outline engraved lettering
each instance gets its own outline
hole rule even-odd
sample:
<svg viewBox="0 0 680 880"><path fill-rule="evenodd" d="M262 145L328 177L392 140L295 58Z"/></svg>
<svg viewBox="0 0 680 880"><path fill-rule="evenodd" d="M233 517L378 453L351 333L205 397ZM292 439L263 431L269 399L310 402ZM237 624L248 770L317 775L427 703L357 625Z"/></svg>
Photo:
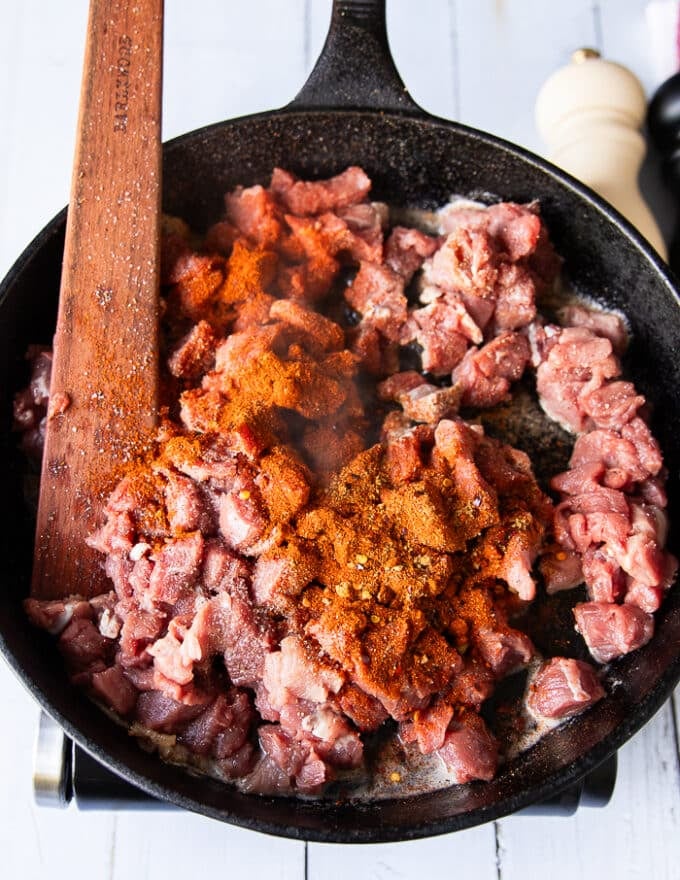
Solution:
<svg viewBox="0 0 680 880"><path fill-rule="evenodd" d="M132 38L128 35L123 34L118 37L118 55L115 68L116 77L115 84L113 127L114 131L126 132L128 123L129 93L129 82L132 48Z"/></svg>

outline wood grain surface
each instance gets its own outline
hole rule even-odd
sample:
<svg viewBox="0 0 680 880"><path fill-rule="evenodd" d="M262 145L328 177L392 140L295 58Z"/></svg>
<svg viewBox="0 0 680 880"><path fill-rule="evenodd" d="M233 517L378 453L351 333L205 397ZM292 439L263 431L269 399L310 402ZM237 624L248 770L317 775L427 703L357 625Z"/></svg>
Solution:
<svg viewBox="0 0 680 880"><path fill-rule="evenodd" d="M39 710L0 661L0 688L5 722L0 733L0 876L13 880L128 880L166 880L204 875L289 880L453 880L460 877L482 880L602 880L678 880L680 876L680 777L674 709L671 701L619 752L619 779L611 803L604 809L582 809L571 818L517 816L452 835L412 843L354 847L277 840L191 815L52 811L34 807L30 787L32 741ZM434 113L485 129L539 152L544 149L533 123L533 101L546 76L568 61L573 49L590 44L637 73L648 93L656 85L645 27L645 0L575 0L547 3L542 0L388 0L388 30L397 65L415 100ZM247 4L217 0L166 0L164 132L165 139L217 120L281 106L295 95L322 45L329 17L330 0L251 0ZM0 51L11 77L0 78L0 101L5 109L5 125L0 127L0 273L4 273L29 240L67 201L82 44L87 10L86 0L57 4L26 0L20 4L0 3ZM662 186L653 155L643 169L642 186L665 230L672 226L675 207Z"/></svg>
<svg viewBox="0 0 680 880"><path fill-rule="evenodd" d="M158 408L158 310L161 156L162 0L92 0L87 33L79 114L52 371L50 407L58 406L48 415L37 522L32 594L48 598L69 594L94 595L106 590L99 555L84 542L100 523L102 506L124 469L145 453L152 439Z"/></svg>

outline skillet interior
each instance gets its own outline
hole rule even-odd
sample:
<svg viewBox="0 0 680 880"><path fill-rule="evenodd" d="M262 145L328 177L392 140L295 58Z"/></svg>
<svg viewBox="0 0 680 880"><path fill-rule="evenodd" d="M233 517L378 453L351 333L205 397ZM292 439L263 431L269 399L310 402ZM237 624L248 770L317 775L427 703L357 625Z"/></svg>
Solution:
<svg viewBox="0 0 680 880"><path fill-rule="evenodd" d="M64 226L63 213L29 247L0 288L0 385L2 461L0 467L13 523L3 534L5 571L0 599L0 647L33 694L84 748L149 793L221 820L280 835L323 841L372 842L415 838L464 828L505 815L555 792L599 763L636 731L662 703L680 676L680 590L673 591L657 616L657 632L648 646L610 666L606 676L610 696L507 766L493 782L453 788L412 799L357 805L246 796L210 780L196 778L150 757L68 683L51 639L29 627L19 602L28 593L32 550L32 522L21 514L21 463L13 448L9 429L12 393L25 379L24 351L30 342L50 342L54 326ZM275 163L309 177L330 175L350 164L361 164L374 182L373 197L402 205L433 208L454 193L480 197L486 193L523 202L537 197L572 284L629 315L634 336L625 369L654 406L653 428L667 456L671 521L677 521L680 414L678 339L680 306L671 278L629 225L585 188L524 151L459 125L407 115L351 111L285 112L252 117L206 128L165 145L165 211L181 216L199 229L220 216L223 192L239 183L266 182ZM669 537L669 548L678 555L678 523Z"/></svg>

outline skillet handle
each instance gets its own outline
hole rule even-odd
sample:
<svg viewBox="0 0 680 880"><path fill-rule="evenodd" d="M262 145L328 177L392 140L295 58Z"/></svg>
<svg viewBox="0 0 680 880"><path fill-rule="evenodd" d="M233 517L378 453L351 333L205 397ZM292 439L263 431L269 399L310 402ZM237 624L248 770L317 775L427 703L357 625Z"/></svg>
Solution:
<svg viewBox="0 0 680 880"><path fill-rule="evenodd" d="M423 110L412 100L396 68L389 48L386 25L385 0L334 0L329 31L321 54L306 83L286 109L298 110L321 109L362 109L392 111L423 114Z"/></svg>

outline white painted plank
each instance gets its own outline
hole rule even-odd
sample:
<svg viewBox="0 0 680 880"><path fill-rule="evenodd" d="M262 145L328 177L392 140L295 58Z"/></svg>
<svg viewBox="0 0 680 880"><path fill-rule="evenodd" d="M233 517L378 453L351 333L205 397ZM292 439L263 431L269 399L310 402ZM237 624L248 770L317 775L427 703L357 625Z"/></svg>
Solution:
<svg viewBox="0 0 680 880"><path fill-rule="evenodd" d="M117 816L115 859L110 876L111 880L128 880L133 877L148 880L165 880L169 878L214 876L216 869L232 878L256 878L265 877L269 880L302 880L305 873L305 843L279 839L230 826L197 815L182 813L138 814L122 813Z"/></svg>
<svg viewBox="0 0 680 880"><path fill-rule="evenodd" d="M421 0L417 3L406 4L392 1L387 3L387 24L390 46L395 63L414 100L424 109L443 118L454 119L458 116L457 97L457 78L455 72L456 26L453 5L441 0Z"/></svg>
<svg viewBox="0 0 680 880"><path fill-rule="evenodd" d="M677 755L674 746L670 706L666 705L647 727L620 750L618 779L611 803L604 809L580 809L574 817L562 818L511 817L499 823L499 850L502 880L522 880L550 871L551 880L604 877L614 877L618 880L677 880L680 861L680 814L678 793L680 780Z"/></svg>
<svg viewBox="0 0 680 880"><path fill-rule="evenodd" d="M285 4L272 0L243 3L225 3L221 0L201 0L200 4L167 0L165 18L165 64L163 120L164 139L224 119L282 107L297 93L306 76L305 46L305 0L291 0Z"/></svg>
<svg viewBox="0 0 680 880"><path fill-rule="evenodd" d="M571 0L567 3L546 3L542 0L477 0L473 3L456 0L457 41L459 58L460 121L540 152L542 146L533 121L533 108L537 94L544 81L555 69L567 63L573 50L584 45L595 45L597 38L592 0Z"/></svg>
<svg viewBox="0 0 680 880"><path fill-rule="evenodd" d="M30 240L66 203L69 190L87 8L87 0L71 0L66 4L45 4L37 0L27 0L21 4L0 4L0 33L9 37L3 58L5 83L11 88L12 100L3 105L2 129L7 135L1 140L0 187L3 197L0 203L0 277L4 276L8 268ZM22 10L20 14L12 13L12 7Z"/></svg>
<svg viewBox="0 0 680 880"><path fill-rule="evenodd" d="M387 844L342 847L338 845L310 844L308 854L308 880L401 880L414 880L425 877L429 880L450 880L455 877L468 877L477 880L497 880L496 848L493 824L427 840Z"/></svg>
<svg viewBox="0 0 680 880"><path fill-rule="evenodd" d="M658 85L652 51L652 40L645 16L645 10L649 0L598 0L602 37L601 50L605 58L618 62L629 68L640 80L648 96ZM670 32L667 36L671 43L675 42L675 34Z"/></svg>
<svg viewBox="0 0 680 880"><path fill-rule="evenodd" d="M0 691L3 703L3 724L0 739L0 850L2 856L0 875L8 880L44 880L48 873L56 877L68 877L72 880L102 880L110 876L114 819L111 814L79 814L73 809L55 811L34 806L31 787L33 747L39 713L38 707L16 679L6 664L0 660Z"/></svg>

